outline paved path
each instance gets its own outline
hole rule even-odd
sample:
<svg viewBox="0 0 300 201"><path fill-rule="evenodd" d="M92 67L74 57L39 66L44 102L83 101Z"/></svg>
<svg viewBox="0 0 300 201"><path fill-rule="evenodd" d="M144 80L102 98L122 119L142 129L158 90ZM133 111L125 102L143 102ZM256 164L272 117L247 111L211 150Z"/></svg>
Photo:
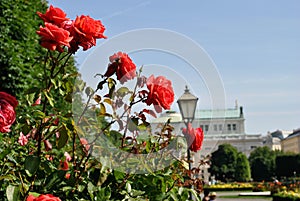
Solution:
<svg viewBox="0 0 300 201"><path fill-rule="evenodd" d="M261 198L246 198L241 196L240 198L221 198L218 196L236 195L234 196L240 195L238 194L242 192L235 192L237 191L231 192L219 192L221 191L217 192L217 197L215 201L272 201L272 198L271 197ZM203 197L203 195L200 196Z"/></svg>

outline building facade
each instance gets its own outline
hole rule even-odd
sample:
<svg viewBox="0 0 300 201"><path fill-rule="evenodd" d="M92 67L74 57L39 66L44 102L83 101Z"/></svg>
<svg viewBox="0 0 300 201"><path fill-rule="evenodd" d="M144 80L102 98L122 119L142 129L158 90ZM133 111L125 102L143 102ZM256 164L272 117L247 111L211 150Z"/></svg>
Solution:
<svg viewBox="0 0 300 201"><path fill-rule="evenodd" d="M238 107L237 105L233 108L224 109L208 110L196 110L195 117L192 123L194 128L199 127L203 128L204 134L204 139L202 149L196 153L192 155L194 161L193 166L196 167L198 166L200 160L211 154L213 152L217 150L219 145L227 143L232 145L237 148L238 151L244 153L248 157L251 151L260 146L265 146L266 142L266 138L261 134L247 134L245 131L245 120L244 116L243 107ZM169 120L174 128L174 133L181 134L181 130L185 125L181 118L181 114L177 112L173 111L168 111L164 113L159 117L153 120L151 124L153 130L159 124L167 122ZM203 177L204 181L209 181L209 175L207 171L207 167L203 167L201 176Z"/></svg>
<svg viewBox="0 0 300 201"><path fill-rule="evenodd" d="M281 145L282 151L286 152L290 152L298 154L300 153L300 128L295 130L292 133L285 138L281 140Z"/></svg>
<svg viewBox="0 0 300 201"><path fill-rule="evenodd" d="M243 111L243 107L236 106L235 108L224 109L208 110L196 110L194 119L192 123L194 127L201 127L204 132L204 140L202 150L197 154L203 157L210 154L216 150L220 144L229 143L235 147L241 152L249 156L250 152L254 149L260 146L264 146L266 142L266 138L260 134L247 134L245 131L245 120ZM164 123L170 120L171 124L174 128L175 133L181 134L181 130L185 125L181 118L181 114L177 112L173 111L168 111L152 121L151 124L152 129L156 128L157 124Z"/></svg>

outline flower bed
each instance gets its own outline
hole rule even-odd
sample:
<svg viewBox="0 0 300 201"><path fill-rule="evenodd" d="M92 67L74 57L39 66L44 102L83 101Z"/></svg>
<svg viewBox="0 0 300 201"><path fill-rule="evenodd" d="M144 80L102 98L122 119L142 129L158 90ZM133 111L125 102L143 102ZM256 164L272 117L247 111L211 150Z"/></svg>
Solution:
<svg viewBox="0 0 300 201"><path fill-rule="evenodd" d="M291 191L282 191L284 192L280 192L273 195L273 201L300 201L300 193L295 192Z"/></svg>
<svg viewBox="0 0 300 201"><path fill-rule="evenodd" d="M235 190L244 191L251 191L253 187L253 185L249 183L232 183L228 184L217 184L203 187L206 189L210 191L237 191Z"/></svg>

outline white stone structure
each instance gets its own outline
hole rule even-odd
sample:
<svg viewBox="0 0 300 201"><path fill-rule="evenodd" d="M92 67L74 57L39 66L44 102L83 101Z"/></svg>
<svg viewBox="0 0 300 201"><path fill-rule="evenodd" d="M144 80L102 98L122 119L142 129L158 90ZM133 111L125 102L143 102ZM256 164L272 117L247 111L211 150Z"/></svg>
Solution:
<svg viewBox="0 0 300 201"><path fill-rule="evenodd" d="M204 139L202 149L196 153L193 154L193 158L194 162L193 166L198 166L200 159L202 159L206 156L217 150L219 145L226 143L230 144L237 148L240 152L244 153L248 157L251 151L256 148L260 146L264 146L266 142L266 138L261 134L247 134L245 131L245 120L243 111L243 107L238 107L236 104L235 108L224 109L208 110L196 110L195 118L192 123L194 128L198 127L202 127L204 132ZM151 124L152 129L155 129L158 124L167 122L170 118L171 125L175 128L174 132L181 136L181 128L186 127L181 118L181 114L177 112L173 111L168 111L162 114L159 118L154 119ZM204 175L204 181L208 181L207 167L204 167L201 175Z"/></svg>

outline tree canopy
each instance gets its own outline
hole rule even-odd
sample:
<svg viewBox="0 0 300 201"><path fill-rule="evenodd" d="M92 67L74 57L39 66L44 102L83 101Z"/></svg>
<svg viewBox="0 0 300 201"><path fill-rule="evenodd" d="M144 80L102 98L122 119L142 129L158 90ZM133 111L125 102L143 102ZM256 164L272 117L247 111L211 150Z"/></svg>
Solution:
<svg viewBox="0 0 300 201"><path fill-rule="evenodd" d="M276 153L266 146L262 147L259 147L254 150L250 153L249 160L250 165L251 169L251 174L254 181L260 181L264 180L267 181L271 181L275 175L275 163Z"/></svg>
<svg viewBox="0 0 300 201"><path fill-rule="evenodd" d="M217 180L226 181L244 181L249 180L250 176L249 164L245 155L237 150L236 148L229 144L221 144L216 151L212 153L211 160L211 166L209 170L211 174L215 176Z"/></svg>

